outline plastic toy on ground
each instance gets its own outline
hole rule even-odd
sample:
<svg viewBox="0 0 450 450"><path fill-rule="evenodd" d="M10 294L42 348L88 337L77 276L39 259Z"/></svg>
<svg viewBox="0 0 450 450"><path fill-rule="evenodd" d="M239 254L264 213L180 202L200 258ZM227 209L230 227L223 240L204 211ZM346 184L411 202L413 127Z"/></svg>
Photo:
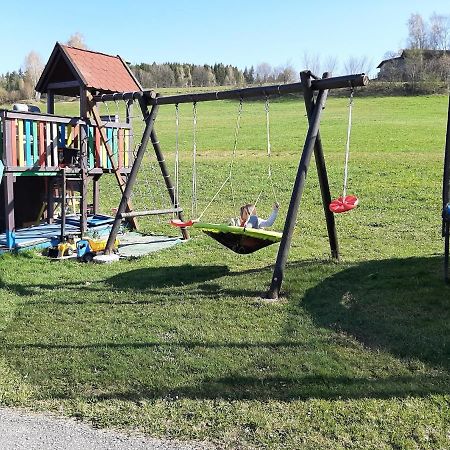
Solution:
<svg viewBox="0 0 450 450"><path fill-rule="evenodd" d="M85 238L78 241L76 246L77 250L77 257L80 261L85 262L92 262L97 255L103 254L106 246L107 240L105 239L101 240L97 240L89 238ZM117 252L119 242L116 238L114 245L114 252Z"/></svg>

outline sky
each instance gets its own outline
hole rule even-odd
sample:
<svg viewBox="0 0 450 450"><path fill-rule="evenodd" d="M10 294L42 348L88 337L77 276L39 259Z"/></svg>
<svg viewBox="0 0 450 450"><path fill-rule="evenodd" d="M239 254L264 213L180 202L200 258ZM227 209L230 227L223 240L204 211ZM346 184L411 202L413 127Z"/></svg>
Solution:
<svg viewBox="0 0 450 450"><path fill-rule="evenodd" d="M377 66L387 52L397 51L406 45L408 19L412 13L419 13L426 21L434 13L450 16L450 0L379 0L372 2L325 0L318 1L290 0L251 0L203 1L110 0L106 1L82 0L71 2L44 0L1 3L0 20L4 43L0 54L0 74L21 68L26 55L34 49L46 63L56 41L64 43L76 32L81 33L90 49L110 54L118 54L131 63L150 62L185 62L197 64L212 64L220 62L237 66L242 69L266 62L274 67L289 64L297 71L304 70L305 56L324 62L331 57L336 57L340 63L334 74L343 74L343 63L350 58L366 58L370 63L370 74L375 75Z"/></svg>

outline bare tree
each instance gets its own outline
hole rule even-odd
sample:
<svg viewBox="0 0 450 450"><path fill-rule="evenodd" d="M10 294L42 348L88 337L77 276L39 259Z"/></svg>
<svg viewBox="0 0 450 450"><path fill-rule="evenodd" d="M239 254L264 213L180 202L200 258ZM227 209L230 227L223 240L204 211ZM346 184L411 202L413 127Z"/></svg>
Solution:
<svg viewBox="0 0 450 450"><path fill-rule="evenodd" d="M273 71L272 67L269 63L265 62L261 62L263 63L258 64L256 68L256 75L257 81L261 83L265 83L269 81Z"/></svg>
<svg viewBox="0 0 450 450"><path fill-rule="evenodd" d="M321 75L321 60L320 55L316 54L309 54L309 53L305 51L303 55L303 65L305 70L309 70L313 73L317 75Z"/></svg>
<svg viewBox="0 0 450 450"><path fill-rule="evenodd" d="M344 69L346 73L351 74L366 73L367 75L370 71L372 64L370 60L365 56L358 57L350 56L344 63Z"/></svg>
<svg viewBox="0 0 450 450"><path fill-rule="evenodd" d="M335 56L328 56L324 63L324 70L332 74L336 72L338 68L338 58Z"/></svg>
<svg viewBox="0 0 450 450"><path fill-rule="evenodd" d="M25 74L29 79L33 87L37 84L43 69L44 65L40 56L36 51L30 51L26 56L23 65L23 70Z"/></svg>
<svg viewBox="0 0 450 450"><path fill-rule="evenodd" d="M25 75L24 80L24 85L21 90L26 98L31 98L35 87L41 75L44 65L40 56L37 52L31 51L26 55L23 65L23 71ZM37 94L37 98L40 96Z"/></svg>
<svg viewBox="0 0 450 450"><path fill-rule="evenodd" d="M408 27L408 47L411 49L417 49L424 50L427 46L427 27L425 22L420 14L411 14L410 18L409 18L407 23Z"/></svg>
<svg viewBox="0 0 450 450"><path fill-rule="evenodd" d="M447 50L449 45L450 23L450 17L448 16L439 15L434 12L430 19L429 36L429 45L430 49L437 50Z"/></svg>
<svg viewBox="0 0 450 450"><path fill-rule="evenodd" d="M274 73L276 81L286 84L287 83L291 83L297 81L298 77L297 73L293 67L290 63L286 63L286 64L280 66L274 69Z"/></svg>
<svg viewBox="0 0 450 450"><path fill-rule="evenodd" d="M85 42L84 35L79 32L75 32L75 33L71 35L67 42L68 47L69 46L74 47L82 49L86 49L88 48Z"/></svg>

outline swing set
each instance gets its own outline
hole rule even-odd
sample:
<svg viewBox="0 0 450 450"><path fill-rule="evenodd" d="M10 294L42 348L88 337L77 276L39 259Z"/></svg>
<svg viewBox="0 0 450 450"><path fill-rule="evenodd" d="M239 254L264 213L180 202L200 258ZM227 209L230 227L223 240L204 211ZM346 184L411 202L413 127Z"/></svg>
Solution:
<svg viewBox="0 0 450 450"><path fill-rule="evenodd" d="M273 299L278 298L304 187L312 154L314 153L332 257L339 260L339 249L334 214L351 210L358 204L357 197L347 195L348 164L349 158L353 95L353 88L368 85L368 77L364 74L349 75L338 77L330 77L326 72L321 79L308 71L302 71L300 82L281 85L263 86L214 92L192 93L162 97L151 90L120 94L119 100L137 100L145 122L145 128L136 152L134 163L127 180L106 247L106 253L111 252L123 219L147 215L172 214L171 224L180 228L184 240L189 237L188 228L192 227L201 230L214 239L239 254L247 254L274 243L280 242L278 253L271 284L267 297ZM300 159L284 226L283 233L268 230L222 224L216 224L201 221L206 211L227 184L232 184L233 172L237 149L243 101L247 98L265 98L268 169L268 178L275 200L276 196L272 177L271 158L269 98L303 92L309 125ZM239 99L238 115L236 121L234 145L228 175L205 209L201 214L197 214L197 144L196 140L197 114L197 104L201 102L222 100ZM350 88L351 92L350 98L344 176L344 186L342 196L332 202L319 128L329 89ZM172 208L158 210L131 211L127 208L149 141L152 145L169 195ZM193 103L192 219L185 220L179 199L179 110L177 106L182 103ZM175 185L172 182L154 126L159 107L163 105L175 105L176 124L175 137ZM105 94L99 101L117 101L116 94ZM257 204L262 194L262 189L253 205Z"/></svg>

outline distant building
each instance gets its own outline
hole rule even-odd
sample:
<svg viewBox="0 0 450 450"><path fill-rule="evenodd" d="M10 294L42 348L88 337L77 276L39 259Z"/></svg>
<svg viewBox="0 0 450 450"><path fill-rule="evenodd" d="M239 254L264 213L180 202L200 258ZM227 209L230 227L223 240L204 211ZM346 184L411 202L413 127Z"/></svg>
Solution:
<svg viewBox="0 0 450 450"><path fill-rule="evenodd" d="M440 77L447 78L450 67L450 50L429 50L405 49L399 56L383 60L376 68L379 69L378 80L395 81L408 81L411 77L411 72L413 67L417 68L418 63L423 67L428 68L427 72L433 72Z"/></svg>

